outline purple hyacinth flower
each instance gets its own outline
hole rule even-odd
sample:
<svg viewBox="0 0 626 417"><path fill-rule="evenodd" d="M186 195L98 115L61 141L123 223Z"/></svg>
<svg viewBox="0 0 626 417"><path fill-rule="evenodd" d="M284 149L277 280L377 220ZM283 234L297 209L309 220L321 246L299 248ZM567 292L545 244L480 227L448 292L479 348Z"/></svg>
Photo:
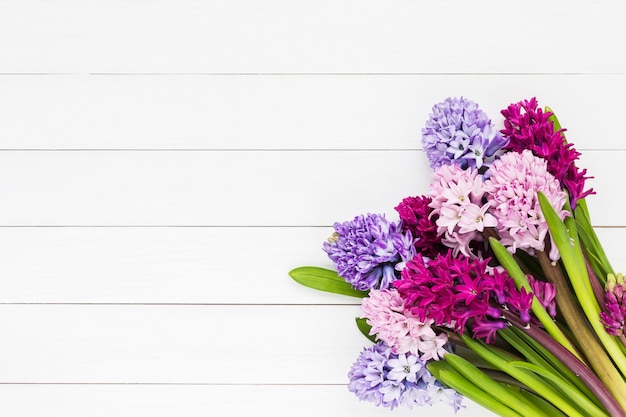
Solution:
<svg viewBox="0 0 626 417"><path fill-rule="evenodd" d="M430 117L422 131L422 142L431 167L435 168L445 165L456 164L464 169L473 168L480 169L484 166L489 167L498 155L498 151L508 143L494 127L485 112L481 110L475 102L462 98L448 98L434 106Z"/></svg>
<svg viewBox="0 0 626 417"><path fill-rule="evenodd" d="M376 405L393 409L400 405L411 408L415 406L432 405L439 402L445 402L452 406L456 411L460 408L462 397L453 390L443 390L441 385L426 368L426 362L411 353L401 354L394 354L389 346L380 342L363 350L351 368L348 374L349 380L348 389L352 392L361 400L372 402Z"/></svg>
<svg viewBox="0 0 626 417"><path fill-rule="evenodd" d="M414 257L415 249L411 232L403 232L398 223L388 221L384 215L374 214L358 215L354 220L341 223L334 223L335 232L323 245L323 249L334 263L338 273L342 277L355 288L362 291L373 289L384 289L389 288L390 284L400 277L400 271L406 262Z"/></svg>

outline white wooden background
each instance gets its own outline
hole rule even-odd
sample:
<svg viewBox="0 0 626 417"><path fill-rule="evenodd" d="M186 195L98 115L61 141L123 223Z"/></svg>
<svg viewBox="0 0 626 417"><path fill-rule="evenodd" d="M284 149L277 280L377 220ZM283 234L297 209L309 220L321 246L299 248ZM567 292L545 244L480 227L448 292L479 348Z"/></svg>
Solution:
<svg viewBox="0 0 626 417"><path fill-rule="evenodd" d="M446 407L388 412L357 400L346 388L348 369L366 342L352 322L359 309L354 300L301 288L286 276L291 268L306 264L330 266L320 246L335 222L366 212L384 212L394 218L393 206L405 196L421 194L427 190L429 171L418 136L433 104L452 94L473 98L498 122L501 107L532 96L555 109L595 180L591 183L599 193L589 201L594 221L616 267L626 269L620 246L626 237L624 177L624 98L626 94L626 7L623 1L310 0L179 0L71 1L0 0L0 393L0 416L306 416L453 415ZM460 416L489 415L470 402Z"/></svg>

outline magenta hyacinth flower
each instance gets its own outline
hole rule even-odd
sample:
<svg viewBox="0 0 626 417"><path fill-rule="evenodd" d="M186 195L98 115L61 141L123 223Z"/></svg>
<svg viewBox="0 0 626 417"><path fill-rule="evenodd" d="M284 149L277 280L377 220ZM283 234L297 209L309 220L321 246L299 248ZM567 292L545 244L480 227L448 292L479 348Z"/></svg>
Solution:
<svg viewBox="0 0 626 417"><path fill-rule="evenodd" d="M466 257L454 258L450 252L427 262L418 254L408 263L402 273L402 278L393 284L405 303L405 309L423 321L432 319L435 325L452 327L461 334L469 329L475 338L485 338L487 343L494 343L497 330L508 327L508 322L502 318L504 311L515 313L522 323L530 322L530 309L533 298L533 294L517 290L513 280L504 270L488 267L488 260L472 259Z"/></svg>
<svg viewBox="0 0 626 417"><path fill-rule="evenodd" d="M436 223L438 216L433 213L433 209L429 206L432 200L429 196L420 196L418 197L407 197L401 201L395 209L399 214L403 231L409 231L414 239L414 245L417 253L422 253L422 255L431 258L440 253L445 253L448 249L441 242L441 238L437 232L437 227Z"/></svg>
<svg viewBox="0 0 626 417"><path fill-rule="evenodd" d="M546 282L537 280L531 275L526 275L533 293L540 303L546 310L551 317L556 317L556 303L555 299L556 293L556 288L553 284Z"/></svg>
<svg viewBox="0 0 626 417"><path fill-rule="evenodd" d="M623 296L626 291L626 283L622 274L614 275L610 273L607 278L604 311L600 313L601 322L605 327L607 333L616 336L622 336L625 334L624 329L626 314L626 298Z"/></svg>
<svg viewBox="0 0 626 417"><path fill-rule="evenodd" d="M504 149L519 152L527 149L537 156L546 160L548 164L548 170L560 183L563 188L568 192L572 209L576 207L577 200L595 192L591 189L585 190L585 181L593 177L586 176L586 169L580 170L574 165L580 155L571 143L566 143L563 133L565 128L555 132L553 122L548 119L553 113L543 111L538 105L536 97L510 105L500 113L505 117L504 124L505 128L501 132L508 140L508 144Z"/></svg>

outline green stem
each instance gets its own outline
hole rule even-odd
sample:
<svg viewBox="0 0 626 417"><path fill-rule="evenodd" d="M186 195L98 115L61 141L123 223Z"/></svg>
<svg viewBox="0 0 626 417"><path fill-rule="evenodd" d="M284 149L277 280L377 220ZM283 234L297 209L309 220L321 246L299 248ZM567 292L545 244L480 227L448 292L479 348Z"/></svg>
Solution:
<svg viewBox="0 0 626 417"><path fill-rule="evenodd" d="M612 392L622 408L626 409L626 384L620 374L614 366L611 359L596 338L570 289L562 270L558 264L553 265L544 251L539 251L537 255L546 277L556 288L556 301L562 316L570 329L574 329L573 336L577 341L587 360L600 379Z"/></svg>
<svg viewBox="0 0 626 417"><path fill-rule="evenodd" d="M516 411L526 410L531 411L533 416L545 416L542 410L533 406L529 406L523 398L514 394L508 390L501 384L497 382L468 361L457 355L451 354L445 355L445 361L451 365L456 370L482 390L499 399L502 403L506 404L512 409Z"/></svg>
<svg viewBox="0 0 626 417"><path fill-rule="evenodd" d="M509 364L510 360L506 360L506 355L488 347L484 343L471 339L468 335L463 335L464 342L473 350L482 357L489 362L538 393L543 397L570 417L585 417L578 408L573 406L569 399L564 398L563 393L554 389L552 385L548 383L542 378L530 371Z"/></svg>
<svg viewBox="0 0 626 417"><path fill-rule="evenodd" d="M444 360L431 362L426 366L437 380L487 409L503 417L521 417L525 416L510 408L509 405L502 402L497 398L477 386L473 381L468 379L450 365Z"/></svg>
<svg viewBox="0 0 626 417"><path fill-rule="evenodd" d="M489 241L492 249L498 260L508 273L514 280L517 288L525 288L527 292L532 293L532 289L526 277L526 275L521 269L513 257L503 245L499 241L494 238L490 238ZM579 354L574 346L571 342L563 333L535 296L531 306L531 310L547 331L555 340L566 348L575 355L580 358Z"/></svg>
<svg viewBox="0 0 626 417"><path fill-rule="evenodd" d="M531 402L540 407L551 417L567 417L566 415L553 405L541 397L530 392L522 390L520 392L527 400L527 401ZM511 387L510 389L515 389Z"/></svg>
<svg viewBox="0 0 626 417"><path fill-rule="evenodd" d="M502 330L498 333L517 349L529 361L545 369L551 370L575 386L589 398L601 407L601 403L585 384L574 372L549 350L526 333L514 326L510 327Z"/></svg>
<svg viewBox="0 0 626 417"><path fill-rule="evenodd" d="M611 416L619 416L626 417L626 414L619 404L617 400L602 382L597 375L593 372L581 361L570 352L554 340L546 333L536 326L523 324L512 313L506 313L505 318L518 329L536 341L560 359L588 388L609 412ZM590 403L585 402L584 409L592 409Z"/></svg>
<svg viewBox="0 0 626 417"><path fill-rule="evenodd" d="M605 291L594 270L591 266L589 261L585 253L583 253L585 256L585 260L587 271L590 281L593 293L601 309L604 309L605 299Z"/></svg>

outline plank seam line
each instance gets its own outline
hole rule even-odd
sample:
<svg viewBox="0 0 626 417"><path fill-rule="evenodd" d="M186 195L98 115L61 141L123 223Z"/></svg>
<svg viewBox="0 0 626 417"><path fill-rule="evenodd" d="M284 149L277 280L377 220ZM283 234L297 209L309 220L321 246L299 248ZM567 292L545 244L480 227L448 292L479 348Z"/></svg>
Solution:
<svg viewBox="0 0 626 417"><path fill-rule="evenodd" d="M241 307L245 306L262 307L350 307L359 306L361 303L347 303L343 304L333 303L247 303L161 303L123 302L119 303L107 302L0 302L0 305L7 306L149 306L170 306L174 307L179 306L183 307L187 306L212 307Z"/></svg>
<svg viewBox="0 0 626 417"><path fill-rule="evenodd" d="M240 228L261 229L265 228L270 229L290 229L319 228L332 228L334 225L0 225L0 229L4 228L8 229L31 228L69 228L67 229L76 228L119 228L123 229L142 228L161 228L165 229L170 228L191 228L206 229L213 228L217 229ZM625 229L626 225L592 225L597 229Z"/></svg>
<svg viewBox="0 0 626 417"><path fill-rule="evenodd" d="M595 72L579 72L575 71L573 72L1 72L0 76L182 76L255 77L291 76L295 77L302 76L418 76L495 76L501 77L510 76L621 76L626 74L621 71Z"/></svg>
<svg viewBox="0 0 626 417"><path fill-rule="evenodd" d="M239 386L244 387L249 386L253 387L262 386L284 386L282 387L299 386L305 387L312 386L345 386L348 384L328 383L265 383L261 384L249 383L203 383L151 382L0 382L0 385L92 385L96 386L100 385L107 386L115 385L126 386L132 385L145 386Z"/></svg>

